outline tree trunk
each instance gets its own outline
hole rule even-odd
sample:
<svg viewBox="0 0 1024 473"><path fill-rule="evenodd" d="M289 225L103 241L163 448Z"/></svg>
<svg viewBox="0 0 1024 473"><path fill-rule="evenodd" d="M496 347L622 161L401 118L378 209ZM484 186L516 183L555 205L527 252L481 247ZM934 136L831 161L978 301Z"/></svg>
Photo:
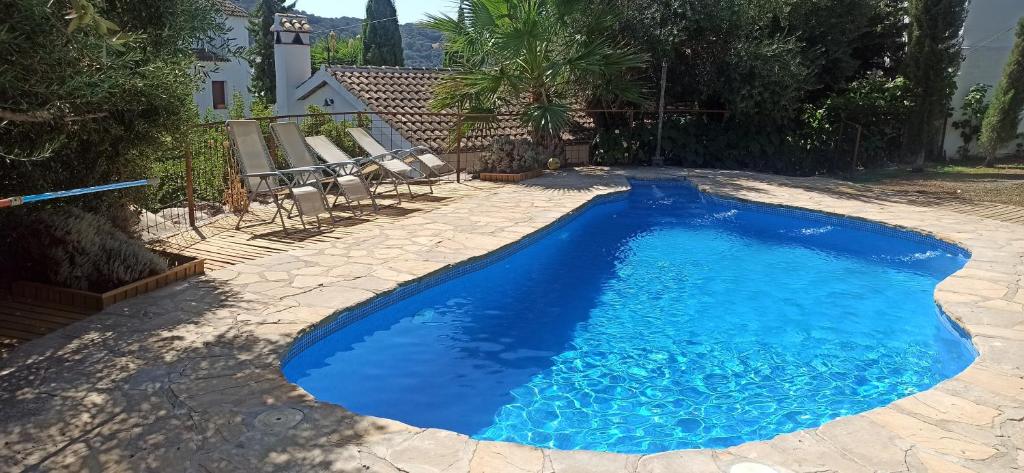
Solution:
<svg viewBox="0 0 1024 473"><path fill-rule="evenodd" d="M997 153L993 151L988 153L987 153L985 162L983 164L984 167L995 167L996 154Z"/></svg>
<svg viewBox="0 0 1024 473"><path fill-rule="evenodd" d="M912 166L911 171L917 173L924 171L924 164L927 151L926 149L921 149L918 154Z"/></svg>

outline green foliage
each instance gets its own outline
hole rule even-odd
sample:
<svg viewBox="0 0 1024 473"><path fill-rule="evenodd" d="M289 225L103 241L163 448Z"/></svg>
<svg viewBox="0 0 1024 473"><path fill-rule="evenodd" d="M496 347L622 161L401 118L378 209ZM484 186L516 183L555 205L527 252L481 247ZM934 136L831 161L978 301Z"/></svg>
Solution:
<svg viewBox="0 0 1024 473"><path fill-rule="evenodd" d="M958 148L957 153L961 159L968 158L970 153L970 147L981 131L983 119L989 106L986 99L991 86L979 83L974 85L965 96L961 108L961 118L951 123L952 128L958 130L963 144Z"/></svg>
<svg viewBox="0 0 1024 473"><path fill-rule="evenodd" d="M641 102L643 95L639 84L631 73L643 66L648 58L631 48L613 41L605 32L615 18L608 9L590 8L579 0L511 0L504 2L485 0L467 0L462 21L446 15L436 16L429 15L425 25L443 33L451 64L462 71L445 76L438 88L433 105L436 109L475 112L511 111L520 114L520 119L530 130L537 143L554 143L571 121L569 110L574 105L594 101L610 106Z"/></svg>
<svg viewBox="0 0 1024 473"><path fill-rule="evenodd" d="M413 23L402 24L400 28L402 40L404 63L406 67L417 67L434 68L441 67L444 53L441 44L443 40L440 33Z"/></svg>
<svg viewBox="0 0 1024 473"><path fill-rule="evenodd" d="M1018 23L1015 42L1014 46L1004 70L1002 79L996 89L992 102L985 115L982 127L980 142L981 147L986 156L986 165L993 165L999 148L1016 138L1020 122L1020 116L1024 107L1024 17Z"/></svg>
<svg viewBox="0 0 1024 473"><path fill-rule="evenodd" d="M405 66L436 68L442 65L443 50L433 46L441 43L442 39L440 33L417 25L413 23L400 24L403 54ZM304 12L313 30L312 35L318 39L333 31L337 33L340 41L347 40L362 33L363 18L343 17L327 18ZM236 2L252 12L261 0L239 0Z"/></svg>
<svg viewBox="0 0 1024 473"><path fill-rule="evenodd" d="M71 207L46 209L30 214L21 214L10 222L14 227L8 254L10 267L19 268L18 277L75 289L102 292L166 271L167 262L149 251L142 243L111 227L110 222L96 215Z"/></svg>
<svg viewBox="0 0 1024 473"><path fill-rule="evenodd" d="M248 27L249 35L253 39L247 55L253 74L250 87L250 91L254 96L259 97L272 105L276 100L276 82L274 58L274 46L275 36L271 29L274 25L274 14L279 13L287 13L293 10L295 6L294 0L290 3L286 0L260 0L256 9L252 11Z"/></svg>
<svg viewBox="0 0 1024 473"><path fill-rule="evenodd" d="M913 106L908 122L906 147L907 153L916 156L915 168L921 168L925 159L937 150L941 128L955 90L955 81L962 59L961 50L962 40L961 33L967 14L967 0L908 0L909 28L907 34L907 52L903 67L903 74L912 86Z"/></svg>
<svg viewBox="0 0 1024 473"><path fill-rule="evenodd" d="M368 127L372 124L369 116L363 116L355 120L335 120L331 115L326 115L327 110L315 105L309 105L306 113L313 116L305 117L300 126L305 137L323 135L352 157L358 157L365 153L346 130L349 128Z"/></svg>
<svg viewBox="0 0 1024 473"><path fill-rule="evenodd" d="M403 47L396 11L393 0L367 0L366 13L363 31L363 64L374 66L404 66Z"/></svg>
<svg viewBox="0 0 1024 473"><path fill-rule="evenodd" d="M228 110L229 119L235 120L242 119L246 117L245 105L244 98L240 91L235 90L232 94Z"/></svg>
<svg viewBox="0 0 1024 473"><path fill-rule="evenodd" d="M670 116L666 118L663 134L663 153L666 163L697 167L741 168L806 175L850 170L855 146L856 124L864 124L858 152L860 165L878 165L900 148L903 124L909 108L909 95L907 82L900 78L890 80L880 75L873 75L854 82L842 93L831 96L817 105L805 105L797 119L782 126L765 127L739 120L724 120L702 116ZM656 145L656 114L651 114L628 120L598 120L613 124L599 133L592 148L592 157L597 164L616 165L648 164Z"/></svg>
<svg viewBox="0 0 1024 473"><path fill-rule="evenodd" d="M72 1L8 0L4 2L5 21L0 28L0 50L5 58L17 58L0 67L0 108L5 116L0 122L0 187L5 195L24 195L112 183L151 176L154 159L180 152L176 139L191 122L191 106L198 79L193 72L193 44L212 41L226 31L213 4L205 0L91 1L96 15L120 27L122 42L112 48L110 36L94 28L80 27L69 33L65 12L72 10ZM12 225L6 222L52 206L73 206L96 213L126 232L138 221L131 211L144 205L147 189L110 192L37 204L0 212L0 253L7 252Z"/></svg>
<svg viewBox="0 0 1024 473"><path fill-rule="evenodd" d="M535 144L531 140L524 138L514 139L506 136L502 136L494 139L489 149L483 153L480 159L480 168L482 172L507 173L513 174L527 172L541 168L545 159L546 154L543 149Z"/></svg>
<svg viewBox="0 0 1024 473"><path fill-rule="evenodd" d="M349 65L354 66L361 65L363 51L362 38L359 36L347 39L338 39L334 37L332 49L332 37L329 36L313 42L311 50L312 67L314 71L318 70L326 65L330 66L339 65Z"/></svg>
<svg viewBox="0 0 1024 473"><path fill-rule="evenodd" d="M905 0L677 0L603 0L595 3L617 10L620 19L610 29L617 37L654 57L645 75L648 90L657 90L662 60L668 65L666 103L696 104L700 109L727 110L726 116L713 114L673 118L666 126L664 148L669 162L703 166L740 167L803 174L839 169L845 141L854 142L842 120L861 122L872 136L871 149L891 149L902 138L906 82L898 78L897 69L903 58L905 22ZM628 121L614 116L597 121L608 129L599 136L594 155L607 162L641 162L654 153L653 119Z"/></svg>
<svg viewBox="0 0 1024 473"><path fill-rule="evenodd" d="M192 153L193 171L193 183L196 201L215 204L221 204L226 187L228 169L226 160L225 145L228 139L223 126L223 119L210 109L201 118L194 104L188 129L178 138L174 140L175 152L154 157L152 174L160 178L156 187L150 194L143 208L154 212L171 207L185 207L185 157L183 153L187 149ZM244 102L238 97L234 97L229 113L232 119L245 118Z"/></svg>
<svg viewBox="0 0 1024 473"><path fill-rule="evenodd" d="M826 160L817 163L815 172L848 171L858 165L867 167L884 164L899 153L902 145L903 127L909 113L911 103L909 83L900 77L891 80L881 75L874 75L853 82L845 91L827 98L820 105L807 107L802 115L798 131L794 132L795 142L803 154L816 154ZM860 143L856 142L858 125L861 129ZM851 162L857 146L858 162ZM821 152L827 149L831 151L831 155Z"/></svg>

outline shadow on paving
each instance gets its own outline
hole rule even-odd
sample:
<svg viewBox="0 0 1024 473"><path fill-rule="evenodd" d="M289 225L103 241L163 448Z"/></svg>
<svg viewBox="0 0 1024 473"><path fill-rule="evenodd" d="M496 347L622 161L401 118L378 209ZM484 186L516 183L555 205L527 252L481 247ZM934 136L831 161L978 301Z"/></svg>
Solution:
<svg viewBox="0 0 1024 473"><path fill-rule="evenodd" d="M340 407L313 404L312 399L280 376L278 356L289 344L298 324L308 323L290 317L289 306L268 298L243 297L210 278L201 278L134 299L42 338L25 344L0 361L0 444L0 471L264 471L268 470L319 471L351 465L358 472L355 446L365 435L378 433L383 427L366 418L360 421Z"/></svg>
<svg viewBox="0 0 1024 473"><path fill-rule="evenodd" d="M808 177L793 177L758 174L759 181L785 187L793 188L831 198L842 199L874 204L897 204L932 207L946 205L957 201L946 198L941 198L926 194L882 190L873 187L826 178ZM767 189L744 180L746 173L738 171L724 171L702 170L693 178L698 182L702 179L712 180L714 187L730 192L741 192L751 194L768 195Z"/></svg>

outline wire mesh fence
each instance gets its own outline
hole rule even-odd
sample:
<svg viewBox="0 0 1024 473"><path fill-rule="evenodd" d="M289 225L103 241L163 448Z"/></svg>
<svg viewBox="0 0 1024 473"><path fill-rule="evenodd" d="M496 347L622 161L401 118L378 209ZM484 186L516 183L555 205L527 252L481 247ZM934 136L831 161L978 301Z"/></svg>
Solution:
<svg viewBox="0 0 1024 473"><path fill-rule="evenodd" d="M305 136L324 135L343 152L354 158L366 157L367 153L346 130L350 128L362 128L387 150L403 150L422 145L457 169L456 181L467 178L480 171L480 160L497 137L526 138L527 134L515 115L507 114L404 113L397 112L341 112L252 118L259 122L269 151L279 169L293 168L279 148L270 127L271 123L296 122ZM174 159L164 160L155 164L159 184L152 189L140 221L141 235L153 240L169 233L203 225L211 221L243 210L247 202L246 192L241 183L225 122L204 124L191 128L182 140L182 153ZM629 114L623 111L576 111L573 125L562 136L565 145L562 164L569 166L588 165L591 161L591 146L597 134L593 117L600 113Z"/></svg>

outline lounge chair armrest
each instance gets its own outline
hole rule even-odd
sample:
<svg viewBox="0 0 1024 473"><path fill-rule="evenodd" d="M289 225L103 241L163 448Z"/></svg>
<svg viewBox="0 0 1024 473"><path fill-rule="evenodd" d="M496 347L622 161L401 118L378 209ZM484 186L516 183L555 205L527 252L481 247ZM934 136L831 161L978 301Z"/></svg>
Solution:
<svg viewBox="0 0 1024 473"><path fill-rule="evenodd" d="M246 173L240 177L253 178L277 177L283 177L280 172L273 171L268 172Z"/></svg>
<svg viewBox="0 0 1024 473"><path fill-rule="evenodd" d="M316 173L327 170L322 167L299 167L297 168L283 169L277 170L280 174L289 184L289 186L305 185L316 180Z"/></svg>
<svg viewBox="0 0 1024 473"><path fill-rule="evenodd" d="M284 174L296 174L313 172L319 170L323 169L323 166L307 166L305 167L300 167L285 169L279 169L278 172Z"/></svg>
<svg viewBox="0 0 1024 473"><path fill-rule="evenodd" d="M339 171L345 173L349 173L360 165L356 160L349 160L347 161L341 161L329 163L325 164L324 167L333 172L337 174Z"/></svg>
<svg viewBox="0 0 1024 473"><path fill-rule="evenodd" d="M371 156L367 159L370 160L376 161L380 160L397 159L396 155L392 152L386 152L388 153L383 153L378 155L372 156Z"/></svg>

